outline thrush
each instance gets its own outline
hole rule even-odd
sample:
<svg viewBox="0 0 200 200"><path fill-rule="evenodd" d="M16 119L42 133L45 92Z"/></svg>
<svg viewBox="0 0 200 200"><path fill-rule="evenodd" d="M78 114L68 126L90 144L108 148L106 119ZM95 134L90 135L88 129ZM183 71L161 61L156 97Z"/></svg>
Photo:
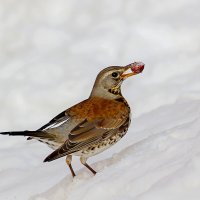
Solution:
<svg viewBox="0 0 200 200"><path fill-rule="evenodd" d="M29 136L29 139L35 139L46 144L54 150L49 156L45 158L44 162L48 162L66 156L66 162L74 178L75 174L71 162L72 160L72 156L79 156L82 164L86 167L94 174L97 172L87 164L87 159L107 149L119 141L126 133L129 127L131 120L131 111L127 102L121 92L121 85L124 80L129 77L138 74L142 72L144 68L144 64L140 62L135 62L126 66L112 66L104 69L98 74L89 98L79 103L64 111L52 119L51 121L35 131L0 132L0 134L18 136Z"/></svg>

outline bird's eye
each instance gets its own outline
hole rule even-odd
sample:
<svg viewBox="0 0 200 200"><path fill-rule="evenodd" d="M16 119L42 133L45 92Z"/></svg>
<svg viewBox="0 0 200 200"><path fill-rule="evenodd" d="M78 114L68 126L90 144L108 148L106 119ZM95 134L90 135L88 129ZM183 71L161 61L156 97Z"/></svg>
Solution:
<svg viewBox="0 0 200 200"><path fill-rule="evenodd" d="M117 78L119 75L119 73L117 72L113 72L112 75L113 78Z"/></svg>

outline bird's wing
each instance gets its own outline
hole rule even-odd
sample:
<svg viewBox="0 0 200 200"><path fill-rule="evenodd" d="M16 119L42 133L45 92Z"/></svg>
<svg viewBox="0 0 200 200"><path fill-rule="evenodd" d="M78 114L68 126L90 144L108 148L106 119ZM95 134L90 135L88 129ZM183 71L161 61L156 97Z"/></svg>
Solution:
<svg viewBox="0 0 200 200"><path fill-rule="evenodd" d="M66 109L65 111L64 111L55 117L50 121L46 124L37 130L38 131L42 131L50 128L54 128L59 126L66 122L70 117L67 113Z"/></svg>
<svg viewBox="0 0 200 200"><path fill-rule="evenodd" d="M70 110L74 110L72 109L78 107L78 105L79 105L83 102L80 102L80 103L71 107L64 111L59 114L46 124L37 130L38 131L46 130L48 129L52 129L56 128L60 126L64 123L68 121L71 117L71 115L69 113ZM86 99L85 101L87 101Z"/></svg>
<svg viewBox="0 0 200 200"><path fill-rule="evenodd" d="M69 135L69 139L58 149L48 156L44 161L45 162L54 160L64 156L67 155L77 152L92 145L97 143L114 134L118 132L120 127L127 121L127 117L122 117L120 118L110 118L98 119L90 121L87 119L85 119L80 123L71 131Z"/></svg>

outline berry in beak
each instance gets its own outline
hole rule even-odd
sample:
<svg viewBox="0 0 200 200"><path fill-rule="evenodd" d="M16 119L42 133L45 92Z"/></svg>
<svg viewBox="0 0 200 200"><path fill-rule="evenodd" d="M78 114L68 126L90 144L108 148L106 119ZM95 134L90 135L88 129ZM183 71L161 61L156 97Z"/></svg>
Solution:
<svg viewBox="0 0 200 200"><path fill-rule="evenodd" d="M145 64L141 62L135 62L133 63L132 63L124 67L125 69L124 73L122 75L121 76L121 77L123 80L131 76L136 75L140 73L142 73L142 72L144 69ZM129 73L125 73L125 72L129 70L130 68L131 72Z"/></svg>

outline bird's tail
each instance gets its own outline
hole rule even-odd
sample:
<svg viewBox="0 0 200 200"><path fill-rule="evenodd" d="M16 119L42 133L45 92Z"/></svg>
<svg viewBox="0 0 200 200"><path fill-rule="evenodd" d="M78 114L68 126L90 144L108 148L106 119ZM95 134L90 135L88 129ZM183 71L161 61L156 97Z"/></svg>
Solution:
<svg viewBox="0 0 200 200"><path fill-rule="evenodd" d="M40 131L16 131L12 132L0 132L1 135L5 135L16 136L26 136L40 138L46 137L45 136L44 132Z"/></svg>

